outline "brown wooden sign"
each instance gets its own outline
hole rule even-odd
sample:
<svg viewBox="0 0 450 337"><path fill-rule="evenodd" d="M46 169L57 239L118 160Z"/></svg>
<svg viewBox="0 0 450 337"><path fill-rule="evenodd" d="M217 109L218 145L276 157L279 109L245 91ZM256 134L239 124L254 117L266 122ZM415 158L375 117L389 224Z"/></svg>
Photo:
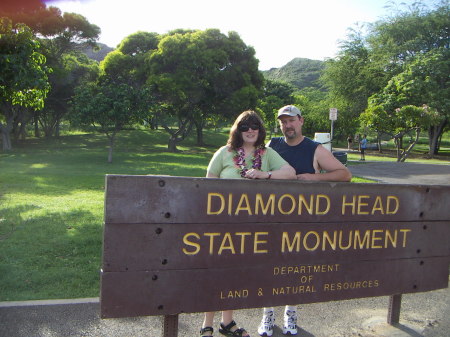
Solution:
<svg viewBox="0 0 450 337"><path fill-rule="evenodd" d="M307 303L428 291L447 287L450 256L450 186L424 186L344 183L308 183L297 181L261 181L152 176L129 176L107 175L106 185L103 263L101 281L101 316L105 318L150 315L172 315L183 313Z"/></svg>

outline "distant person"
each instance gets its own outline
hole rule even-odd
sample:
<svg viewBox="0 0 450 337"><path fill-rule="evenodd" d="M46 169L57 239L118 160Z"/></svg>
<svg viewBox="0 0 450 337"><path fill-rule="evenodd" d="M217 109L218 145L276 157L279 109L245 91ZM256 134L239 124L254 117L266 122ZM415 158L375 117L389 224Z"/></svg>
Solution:
<svg viewBox="0 0 450 337"><path fill-rule="evenodd" d="M338 160L334 157L332 153L320 144L302 135L302 127L304 123L304 118L300 110L296 107L292 105L287 105L278 110L278 118L280 127L284 137L276 137L271 139L268 145L276 151L295 169L298 180L335 181L347 182L351 180L351 172ZM283 334L289 335L294 335L298 333L296 305L286 305L284 313L284 322L282 330ZM262 321L258 328L258 333L262 336L272 336L275 319L273 308L264 308Z"/></svg>
<svg viewBox="0 0 450 337"><path fill-rule="evenodd" d="M227 145L222 147L215 152L207 168L207 178L213 178L244 179L296 179L295 170L274 150L265 146L265 142L266 132L261 119L256 112L248 110L242 113L238 116L231 128ZM222 320L219 331L223 335L231 337L243 337L250 336L244 328L238 328L233 319L233 310L227 310L222 312ZM200 332L200 336L212 336L213 332L213 326L214 312L207 312Z"/></svg>
<svg viewBox="0 0 450 337"><path fill-rule="evenodd" d="M348 150L349 151L350 151L352 147L352 142L353 140L350 134L347 138Z"/></svg>
<svg viewBox="0 0 450 337"><path fill-rule="evenodd" d="M360 152L360 146L361 134L357 134L355 137L355 143L356 143L358 147L358 151Z"/></svg>
<svg viewBox="0 0 450 337"><path fill-rule="evenodd" d="M367 140L366 135L363 135L363 137L360 142L360 152L361 158L360 156L360 161L365 161L365 151L367 147Z"/></svg>

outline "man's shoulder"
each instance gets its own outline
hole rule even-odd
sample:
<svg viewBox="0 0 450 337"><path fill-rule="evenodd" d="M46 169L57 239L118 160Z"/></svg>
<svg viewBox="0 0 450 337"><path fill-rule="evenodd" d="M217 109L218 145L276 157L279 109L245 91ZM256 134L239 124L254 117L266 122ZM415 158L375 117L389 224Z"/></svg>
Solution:
<svg viewBox="0 0 450 337"><path fill-rule="evenodd" d="M303 141L305 145L308 145L314 148L314 149L318 147L318 145L321 145L321 143L311 139L307 137L306 138L305 136Z"/></svg>
<svg viewBox="0 0 450 337"><path fill-rule="evenodd" d="M271 141L275 141L278 142L283 141L284 143L284 137L273 137L272 136Z"/></svg>
<svg viewBox="0 0 450 337"><path fill-rule="evenodd" d="M272 137L268 143L269 148L270 147L274 147L282 145L286 143L284 139L284 137Z"/></svg>

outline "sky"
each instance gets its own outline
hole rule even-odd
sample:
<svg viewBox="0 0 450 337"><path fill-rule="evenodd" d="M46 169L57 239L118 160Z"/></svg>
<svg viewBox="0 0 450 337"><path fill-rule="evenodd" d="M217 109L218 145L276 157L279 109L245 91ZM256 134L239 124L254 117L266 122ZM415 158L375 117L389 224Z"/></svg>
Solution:
<svg viewBox="0 0 450 337"><path fill-rule="evenodd" d="M62 12L71 12L83 15L91 23L101 27L100 42L115 48L123 38L138 31L154 32L164 34L175 29L199 29L216 28L226 35L230 31L236 31L244 42L255 49L260 71L272 68L280 68L296 57L322 60L335 57L339 49L339 42L347 39L348 29L366 23L372 23L392 13L391 9L386 8L387 5L405 9L400 3L411 4L417 0L258 0L119 0L58 0L56 1L46 1L47 6L54 6L60 8ZM421 0L420 2L432 8L438 0Z"/></svg>

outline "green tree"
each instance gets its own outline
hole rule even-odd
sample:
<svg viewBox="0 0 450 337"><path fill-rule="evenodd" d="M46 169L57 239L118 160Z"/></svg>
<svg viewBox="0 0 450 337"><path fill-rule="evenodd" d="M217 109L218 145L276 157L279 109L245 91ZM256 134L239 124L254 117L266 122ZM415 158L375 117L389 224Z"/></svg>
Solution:
<svg viewBox="0 0 450 337"><path fill-rule="evenodd" d="M421 130L425 129L430 125L436 122L439 117L436 111L426 106L419 107L411 105L406 105L399 108L392 109L390 102L384 104L380 104L380 97L372 97L368 108L360 117L362 124L375 130L381 134L389 135L393 139L396 146L398 162L404 162L407 158L411 151L418 142ZM404 137L409 135L409 142L404 143Z"/></svg>
<svg viewBox="0 0 450 337"><path fill-rule="evenodd" d="M450 49L441 47L430 51L426 53L417 55L414 60L405 67L405 71L395 76L385 89L387 95L386 100L392 105L401 106L405 105L426 106L430 107L438 116L433 119L433 123L428 123L429 141L429 154L431 158L436 153L439 146L438 139L442 135L449 120L450 114Z"/></svg>
<svg viewBox="0 0 450 337"><path fill-rule="evenodd" d="M266 78L263 88L262 95L258 102L257 110L261 116L265 121L265 125L269 132L269 136L271 137L272 131L277 129L278 124L277 121L277 111L282 107L289 104L292 104L294 100L293 94L295 90L293 85L283 82L267 79Z"/></svg>
<svg viewBox="0 0 450 337"><path fill-rule="evenodd" d="M387 81L386 75L378 65L373 63L371 56L370 48L367 44L361 31L352 29L348 36L348 40L341 43L340 51L335 59L330 59L325 62L325 69L322 75L321 80L327 88L333 106L340 105L340 110L344 110L348 112L349 116L349 120L355 119L366 109L369 97L384 87Z"/></svg>
<svg viewBox="0 0 450 337"><path fill-rule="evenodd" d="M156 49L160 40L160 36L156 33L138 32L128 36L122 40L117 49L107 54L104 60L100 64L100 68L103 75L108 77L113 82L119 84L124 83L138 90L142 90L149 95L147 102L152 102L150 89L145 89L147 78L146 61L150 53ZM153 113L151 104L142 108L147 111L147 114L141 117L155 127L156 123Z"/></svg>
<svg viewBox="0 0 450 337"><path fill-rule="evenodd" d="M68 112L68 102L74 94L75 87L87 80L93 80L97 78L98 70L98 66L97 62L87 58L81 51L86 45L94 45L100 31L99 27L88 22L86 18L78 14L72 13L64 13L63 16L58 8L50 7L41 13L35 20L39 20L42 24L37 33L44 36L41 39L42 51L46 57L48 66L54 70L49 77L51 89L45 102L44 108L37 117L47 137L54 135L59 136L59 125Z"/></svg>
<svg viewBox="0 0 450 337"><path fill-rule="evenodd" d="M349 120L354 120L368 107L368 98L375 94L380 94L387 87L390 80L404 72L407 66L432 51L438 49L449 49L450 39L448 32L449 12L448 0L443 0L431 10L418 1L407 8L394 9L389 17L367 26L368 32L366 36L361 31L352 30L349 35L349 39L343 42L337 58L327 62L323 80L330 91L330 100L336 105L341 105L340 111L345 110L348 114ZM429 105L443 116L440 126L430 126L429 134L437 140L444 130L448 119L443 110L423 100L419 107L424 103ZM431 86L421 86L425 90L430 90ZM422 97L432 93L421 93ZM418 105L411 102L407 104ZM440 106L444 106L441 101Z"/></svg>
<svg viewBox="0 0 450 337"><path fill-rule="evenodd" d="M88 130L94 128L97 132L105 134L109 141L108 162L111 163L112 159L113 150L117 133L121 131L126 127L140 120L144 112L141 108L146 105L141 101L147 98L146 93L127 84L123 83L118 84L105 77L100 79L97 83L93 82L85 84L77 88L72 103L72 110L70 117L73 124Z"/></svg>
<svg viewBox="0 0 450 337"><path fill-rule="evenodd" d="M99 27L90 23L81 15L74 13L62 13L57 7L46 7L43 1L35 0L24 0L8 1L0 5L0 14L10 18L12 22L26 24L40 42L40 52L46 57L47 67L53 70L49 75L50 90L45 101L43 109L32 114L28 113L16 115L13 123L16 125L21 124L22 128L32 117L35 125L35 135L39 136L38 122L43 128L46 136L58 135L60 122L68 111L68 101L72 97L75 86L91 74L95 76L96 68L93 62L82 56L81 50L87 45L96 46L95 42L98 38L100 31Z"/></svg>
<svg viewBox="0 0 450 337"><path fill-rule="evenodd" d="M0 129L2 134L3 150L11 150L12 148L10 135L14 119L17 117L19 106L35 109L42 109L44 105L44 100L49 90L48 77L47 79L48 70L45 66L45 57L38 52L39 48L39 43L34 37L30 29L26 26L22 24L18 24L14 27L9 19L5 18L0 18L0 70Z"/></svg>
<svg viewBox="0 0 450 337"><path fill-rule="evenodd" d="M430 155L437 154L439 146L439 141L449 122L448 95L448 72L450 60L448 52L450 44L450 36L448 32L448 23L450 19L450 8L447 0L442 0L431 10L418 1L409 7L407 11L398 11L389 19L375 23L367 40L371 47L373 60L383 66L383 70L388 74L390 79L400 75L394 80L401 88L400 92L404 97L403 104L410 104L418 106L425 104L429 106L440 115L439 121L434 125L429 125L428 133L429 135Z"/></svg>
<svg viewBox="0 0 450 337"><path fill-rule="evenodd" d="M209 115L219 114L224 118L231 118L246 109L255 108L263 81L262 75L258 70L258 62L253 48L246 46L237 33L231 32L225 35L216 29L209 29L204 31L184 31L167 34L160 42L157 50L150 55L148 84L154 89L160 109L157 114L167 114L175 118L177 123L170 125L161 119L163 128L170 134L168 147L170 151L176 151L176 144L183 140L195 124L197 132L197 144L203 144L202 131Z"/></svg>

